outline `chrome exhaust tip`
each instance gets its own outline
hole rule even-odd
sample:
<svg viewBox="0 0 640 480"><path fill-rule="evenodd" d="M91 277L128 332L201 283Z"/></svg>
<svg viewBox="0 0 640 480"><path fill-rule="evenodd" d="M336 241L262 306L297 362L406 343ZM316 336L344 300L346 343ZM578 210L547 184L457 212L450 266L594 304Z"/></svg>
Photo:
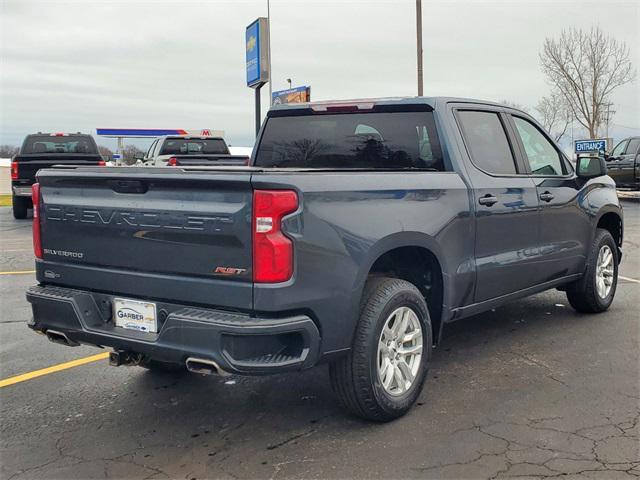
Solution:
<svg viewBox="0 0 640 480"><path fill-rule="evenodd" d="M193 373L208 375L228 376L232 375L230 373L222 369L217 363L212 360L192 357L188 357L185 363L187 370Z"/></svg>
<svg viewBox="0 0 640 480"><path fill-rule="evenodd" d="M54 330L48 329L45 333L47 337L51 342L71 347L79 346L79 343L68 338L65 333Z"/></svg>

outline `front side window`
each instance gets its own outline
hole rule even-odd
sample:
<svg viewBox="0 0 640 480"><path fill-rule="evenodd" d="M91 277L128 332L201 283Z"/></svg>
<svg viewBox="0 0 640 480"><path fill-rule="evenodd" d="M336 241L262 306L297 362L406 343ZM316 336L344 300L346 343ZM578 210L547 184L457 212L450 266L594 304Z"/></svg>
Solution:
<svg viewBox="0 0 640 480"><path fill-rule="evenodd" d="M472 160L477 167L491 174L515 174L516 170L514 158L505 130L497 113L481 111L468 111L462 110L457 113L461 124L464 138Z"/></svg>
<svg viewBox="0 0 640 480"><path fill-rule="evenodd" d="M541 132L537 127L530 122L520 117L513 117L517 132L521 139L525 152L525 160L529 163L532 175L559 176L565 174L562 159L560 154L554 146Z"/></svg>
<svg viewBox="0 0 640 480"><path fill-rule="evenodd" d="M432 112L400 112L343 113L284 116L273 116L268 118L254 164L261 167L339 169L416 169L442 171L444 167L438 141Z"/></svg>
<svg viewBox="0 0 640 480"><path fill-rule="evenodd" d="M611 156L618 156L622 155L628 142L627 140L623 140L614 148L611 154Z"/></svg>
<svg viewBox="0 0 640 480"><path fill-rule="evenodd" d="M625 154L629 155L633 155L634 154L638 151L638 147L640 146L640 138L635 138L630 140L626 149L625 150Z"/></svg>
<svg viewBox="0 0 640 480"><path fill-rule="evenodd" d="M158 141L159 140L155 140L151 145L148 150L145 156L147 158L151 158L153 150L156 145Z"/></svg>

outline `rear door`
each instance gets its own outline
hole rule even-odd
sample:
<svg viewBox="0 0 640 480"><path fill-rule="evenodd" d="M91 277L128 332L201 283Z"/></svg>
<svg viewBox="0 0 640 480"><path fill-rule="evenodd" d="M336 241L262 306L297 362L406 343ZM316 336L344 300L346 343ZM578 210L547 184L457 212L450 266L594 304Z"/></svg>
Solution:
<svg viewBox="0 0 640 480"><path fill-rule="evenodd" d="M590 240L592 229L589 218L578 205L578 198L583 182L578 182L572 168L559 149L551 140L539 125L524 116L513 114L509 116L518 150L526 169L522 174L529 177L535 184L540 207L540 257L538 273L540 283L550 281L570 275L581 273L584 266L587 245Z"/></svg>
<svg viewBox="0 0 640 480"><path fill-rule="evenodd" d="M61 171L45 170L39 176L43 203L41 217L44 258L56 283L83 288L116 291L127 283L126 294L134 295L149 291L153 294L186 302L250 307L251 303L252 253L251 246L251 194L250 173L210 172L186 172L179 169L125 168L96 169L94 174L90 169ZM249 288L233 289L241 284ZM155 282L157 288L147 288Z"/></svg>
<svg viewBox="0 0 640 480"><path fill-rule="evenodd" d="M468 171L473 188L473 199L476 210L476 228L475 249L477 277L475 296L476 303L518 291L535 284L538 278L537 265L539 234L537 193L535 185L531 179L518 175L523 166L517 164L514 147L510 142L506 132L506 119L500 108L483 107L477 109L461 108L456 109L455 116L460 127L470 161Z"/></svg>

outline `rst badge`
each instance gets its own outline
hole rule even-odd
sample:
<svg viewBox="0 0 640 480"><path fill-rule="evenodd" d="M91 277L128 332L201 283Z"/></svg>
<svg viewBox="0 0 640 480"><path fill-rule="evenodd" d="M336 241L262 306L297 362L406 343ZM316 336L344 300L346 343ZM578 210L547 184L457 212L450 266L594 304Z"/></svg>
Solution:
<svg viewBox="0 0 640 480"><path fill-rule="evenodd" d="M246 272L248 270L242 268L228 267L218 266L214 271L214 273L224 275L240 275Z"/></svg>
<svg viewBox="0 0 640 480"><path fill-rule="evenodd" d="M157 333L157 327L156 304L151 302L147 302L120 298L114 298L114 322L117 327L151 333Z"/></svg>

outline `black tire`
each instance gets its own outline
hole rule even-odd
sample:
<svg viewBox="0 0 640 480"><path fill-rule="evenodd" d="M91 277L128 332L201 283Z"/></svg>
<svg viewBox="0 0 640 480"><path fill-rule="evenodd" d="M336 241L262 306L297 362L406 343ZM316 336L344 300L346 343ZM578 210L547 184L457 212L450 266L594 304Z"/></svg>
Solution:
<svg viewBox="0 0 640 480"><path fill-rule="evenodd" d="M29 199L26 197L17 196L13 195L12 198L12 205L13 215L14 219L23 219L27 218L27 214L29 205Z"/></svg>
<svg viewBox="0 0 640 480"><path fill-rule="evenodd" d="M330 378L333 389L342 405L352 413L364 419L382 422L390 421L402 416L409 411L421 393L430 362L432 347L432 336L431 323L425 299L414 285L404 280L382 277L372 277L367 281L360 306L360 317L357 325L351 350L349 354L333 362L330 366ZM413 382L406 392L398 396L392 396L384 389L378 377L378 341L385 323L392 312L403 306L411 308L419 319L422 330L422 343L423 347L421 361Z"/></svg>
<svg viewBox="0 0 640 480"><path fill-rule="evenodd" d="M569 285L566 290L568 301L575 310L582 313L599 313L607 310L611 304L615 295L617 286L618 268L618 251L616 243L609 231L602 229L597 229L594 239L589 252L584 276L579 280ZM599 252L604 246L608 246L613 255L613 273L611 289L607 295L603 298L598 294L596 281L597 275L597 264Z"/></svg>
<svg viewBox="0 0 640 480"><path fill-rule="evenodd" d="M177 374L178 373L186 373L187 371L185 366L181 364L166 362L161 361L152 359L145 357L140 362L139 366L144 368L152 372Z"/></svg>

